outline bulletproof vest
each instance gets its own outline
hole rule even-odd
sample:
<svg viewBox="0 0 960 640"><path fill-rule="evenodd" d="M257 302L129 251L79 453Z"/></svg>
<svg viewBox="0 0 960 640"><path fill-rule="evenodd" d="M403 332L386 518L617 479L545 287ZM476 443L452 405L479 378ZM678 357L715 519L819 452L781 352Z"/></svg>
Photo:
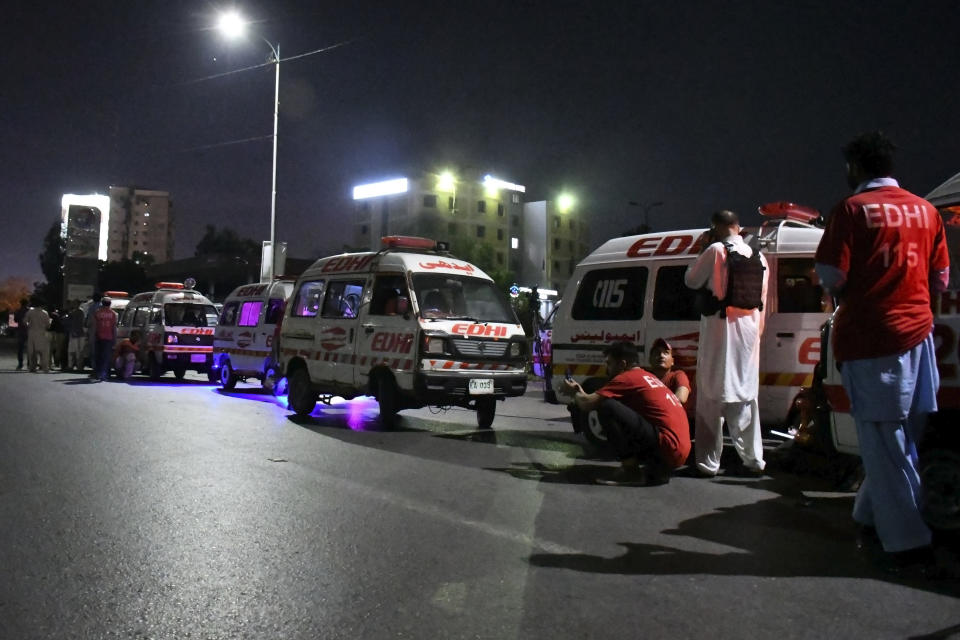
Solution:
<svg viewBox="0 0 960 640"><path fill-rule="evenodd" d="M738 252L730 250L732 246L724 244L727 251L726 262L728 279L727 284L726 297L722 302L721 309L721 315L725 315L723 310L728 306L744 309L756 309L763 310L763 279L766 268L762 263L759 250L754 250L751 256L747 257Z"/></svg>

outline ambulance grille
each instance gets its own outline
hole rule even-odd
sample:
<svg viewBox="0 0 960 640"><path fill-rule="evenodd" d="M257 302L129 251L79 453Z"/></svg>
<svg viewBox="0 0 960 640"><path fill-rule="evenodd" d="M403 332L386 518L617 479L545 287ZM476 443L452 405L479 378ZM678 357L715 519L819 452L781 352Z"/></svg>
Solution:
<svg viewBox="0 0 960 640"><path fill-rule="evenodd" d="M454 339L452 342L455 348L460 355L471 357L501 358L506 354L509 343L505 341L473 340L458 339Z"/></svg>

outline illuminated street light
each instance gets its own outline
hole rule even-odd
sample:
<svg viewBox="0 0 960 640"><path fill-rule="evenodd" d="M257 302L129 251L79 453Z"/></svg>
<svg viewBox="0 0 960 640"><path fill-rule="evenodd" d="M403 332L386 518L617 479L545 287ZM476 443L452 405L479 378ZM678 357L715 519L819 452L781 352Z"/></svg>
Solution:
<svg viewBox="0 0 960 640"><path fill-rule="evenodd" d="M262 273L261 280L273 281L276 258L276 240L275 236L276 222L277 151L280 67L279 43L275 46L269 41L260 36L270 49L272 54L272 61L275 65L275 85L273 131L273 151L272 176L269 261L266 273ZM246 31L247 22L234 10L221 15L217 26L219 31L229 38L234 39L242 36Z"/></svg>
<svg viewBox="0 0 960 640"><path fill-rule="evenodd" d="M564 193L559 196L557 200L557 204L558 210L562 213L566 213L570 211L574 207L575 203L575 199L570 193Z"/></svg>

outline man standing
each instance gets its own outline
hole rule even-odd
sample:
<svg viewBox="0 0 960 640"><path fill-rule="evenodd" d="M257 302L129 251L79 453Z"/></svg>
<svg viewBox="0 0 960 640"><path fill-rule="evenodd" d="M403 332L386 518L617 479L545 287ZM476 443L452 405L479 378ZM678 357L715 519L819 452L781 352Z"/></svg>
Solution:
<svg viewBox="0 0 960 640"><path fill-rule="evenodd" d="M766 260L762 254L758 256L763 275L753 283L758 304L754 306L727 296L735 291L730 276L732 261L753 257L754 251L741 237L738 217L733 211L721 210L711 216L711 228L701 236L702 252L685 273L685 284L692 289L705 288L716 303L712 313L701 315L697 361L697 380L695 438L696 474L703 477L714 477L719 471L723 444L722 431L724 421L735 449L741 460L741 467L727 472L735 475L760 476L764 468L759 412L758 408L760 341L764 323L763 306L767 292L768 273ZM737 282L737 291L751 282Z"/></svg>
<svg viewBox="0 0 960 640"><path fill-rule="evenodd" d="M40 304L36 304L25 314L24 321L28 328L27 350L28 356L28 364L30 372L36 372L39 367L45 373L50 373L50 342L47 332L50 325L50 317Z"/></svg>
<svg viewBox="0 0 960 640"><path fill-rule="evenodd" d="M96 335L96 356L97 360L95 372L98 381L105 381L109 373L118 320L118 316L110 307L111 301L109 297L103 296L99 308L95 313L93 317Z"/></svg>
<svg viewBox="0 0 960 640"><path fill-rule="evenodd" d="M87 338L88 353L89 363L92 371L89 377L97 378L97 364L99 360L96 353L97 338L96 337L96 325L94 321L94 315L101 307L102 294L98 292L94 292L92 296L92 302L87 306L85 318L85 324L88 333Z"/></svg>
<svg viewBox="0 0 960 640"><path fill-rule="evenodd" d="M22 370L24 355L27 347L28 335L28 329L25 318L29 310L29 300L25 298L20 300L20 306L14 313L14 320L17 324L16 330L18 363L17 370Z"/></svg>
<svg viewBox="0 0 960 640"><path fill-rule="evenodd" d="M616 342L604 349L608 382L594 393L587 394L578 383L568 379L563 382L562 392L573 397L573 401L582 412L596 410L603 429L621 461L621 466L611 479L599 479L600 484L620 485L667 484L672 470L684 464L690 450L689 427L685 413L679 400L657 377L639 367L637 347L630 342Z"/></svg>
<svg viewBox="0 0 960 640"><path fill-rule="evenodd" d="M816 255L816 269L824 286L841 299L833 324L833 346L856 425L865 477L855 500L853 518L864 527L874 529L885 551L898 560L928 555L932 534L921 518L919 504L921 489L917 467L916 445L925 426L927 414L937 409L936 395L939 384L932 331L931 286L936 293L947 288L949 261L942 220L935 206L905 190L891 176L896 146L879 131L856 136L843 150L847 165L848 184L855 192L832 210Z"/></svg>

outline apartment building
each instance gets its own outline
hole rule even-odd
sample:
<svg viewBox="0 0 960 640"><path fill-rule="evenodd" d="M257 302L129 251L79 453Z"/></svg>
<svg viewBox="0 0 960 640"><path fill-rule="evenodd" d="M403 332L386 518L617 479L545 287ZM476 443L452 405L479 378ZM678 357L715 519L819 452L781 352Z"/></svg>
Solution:
<svg viewBox="0 0 960 640"><path fill-rule="evenodd" d="M135 252L141 252L153 256L155 264L174 259L174 230L172 204L168 192L130 187L111 186L108 191L110 200L109 222L107 228L107 261L116 261L132 258Z"/></svg>

